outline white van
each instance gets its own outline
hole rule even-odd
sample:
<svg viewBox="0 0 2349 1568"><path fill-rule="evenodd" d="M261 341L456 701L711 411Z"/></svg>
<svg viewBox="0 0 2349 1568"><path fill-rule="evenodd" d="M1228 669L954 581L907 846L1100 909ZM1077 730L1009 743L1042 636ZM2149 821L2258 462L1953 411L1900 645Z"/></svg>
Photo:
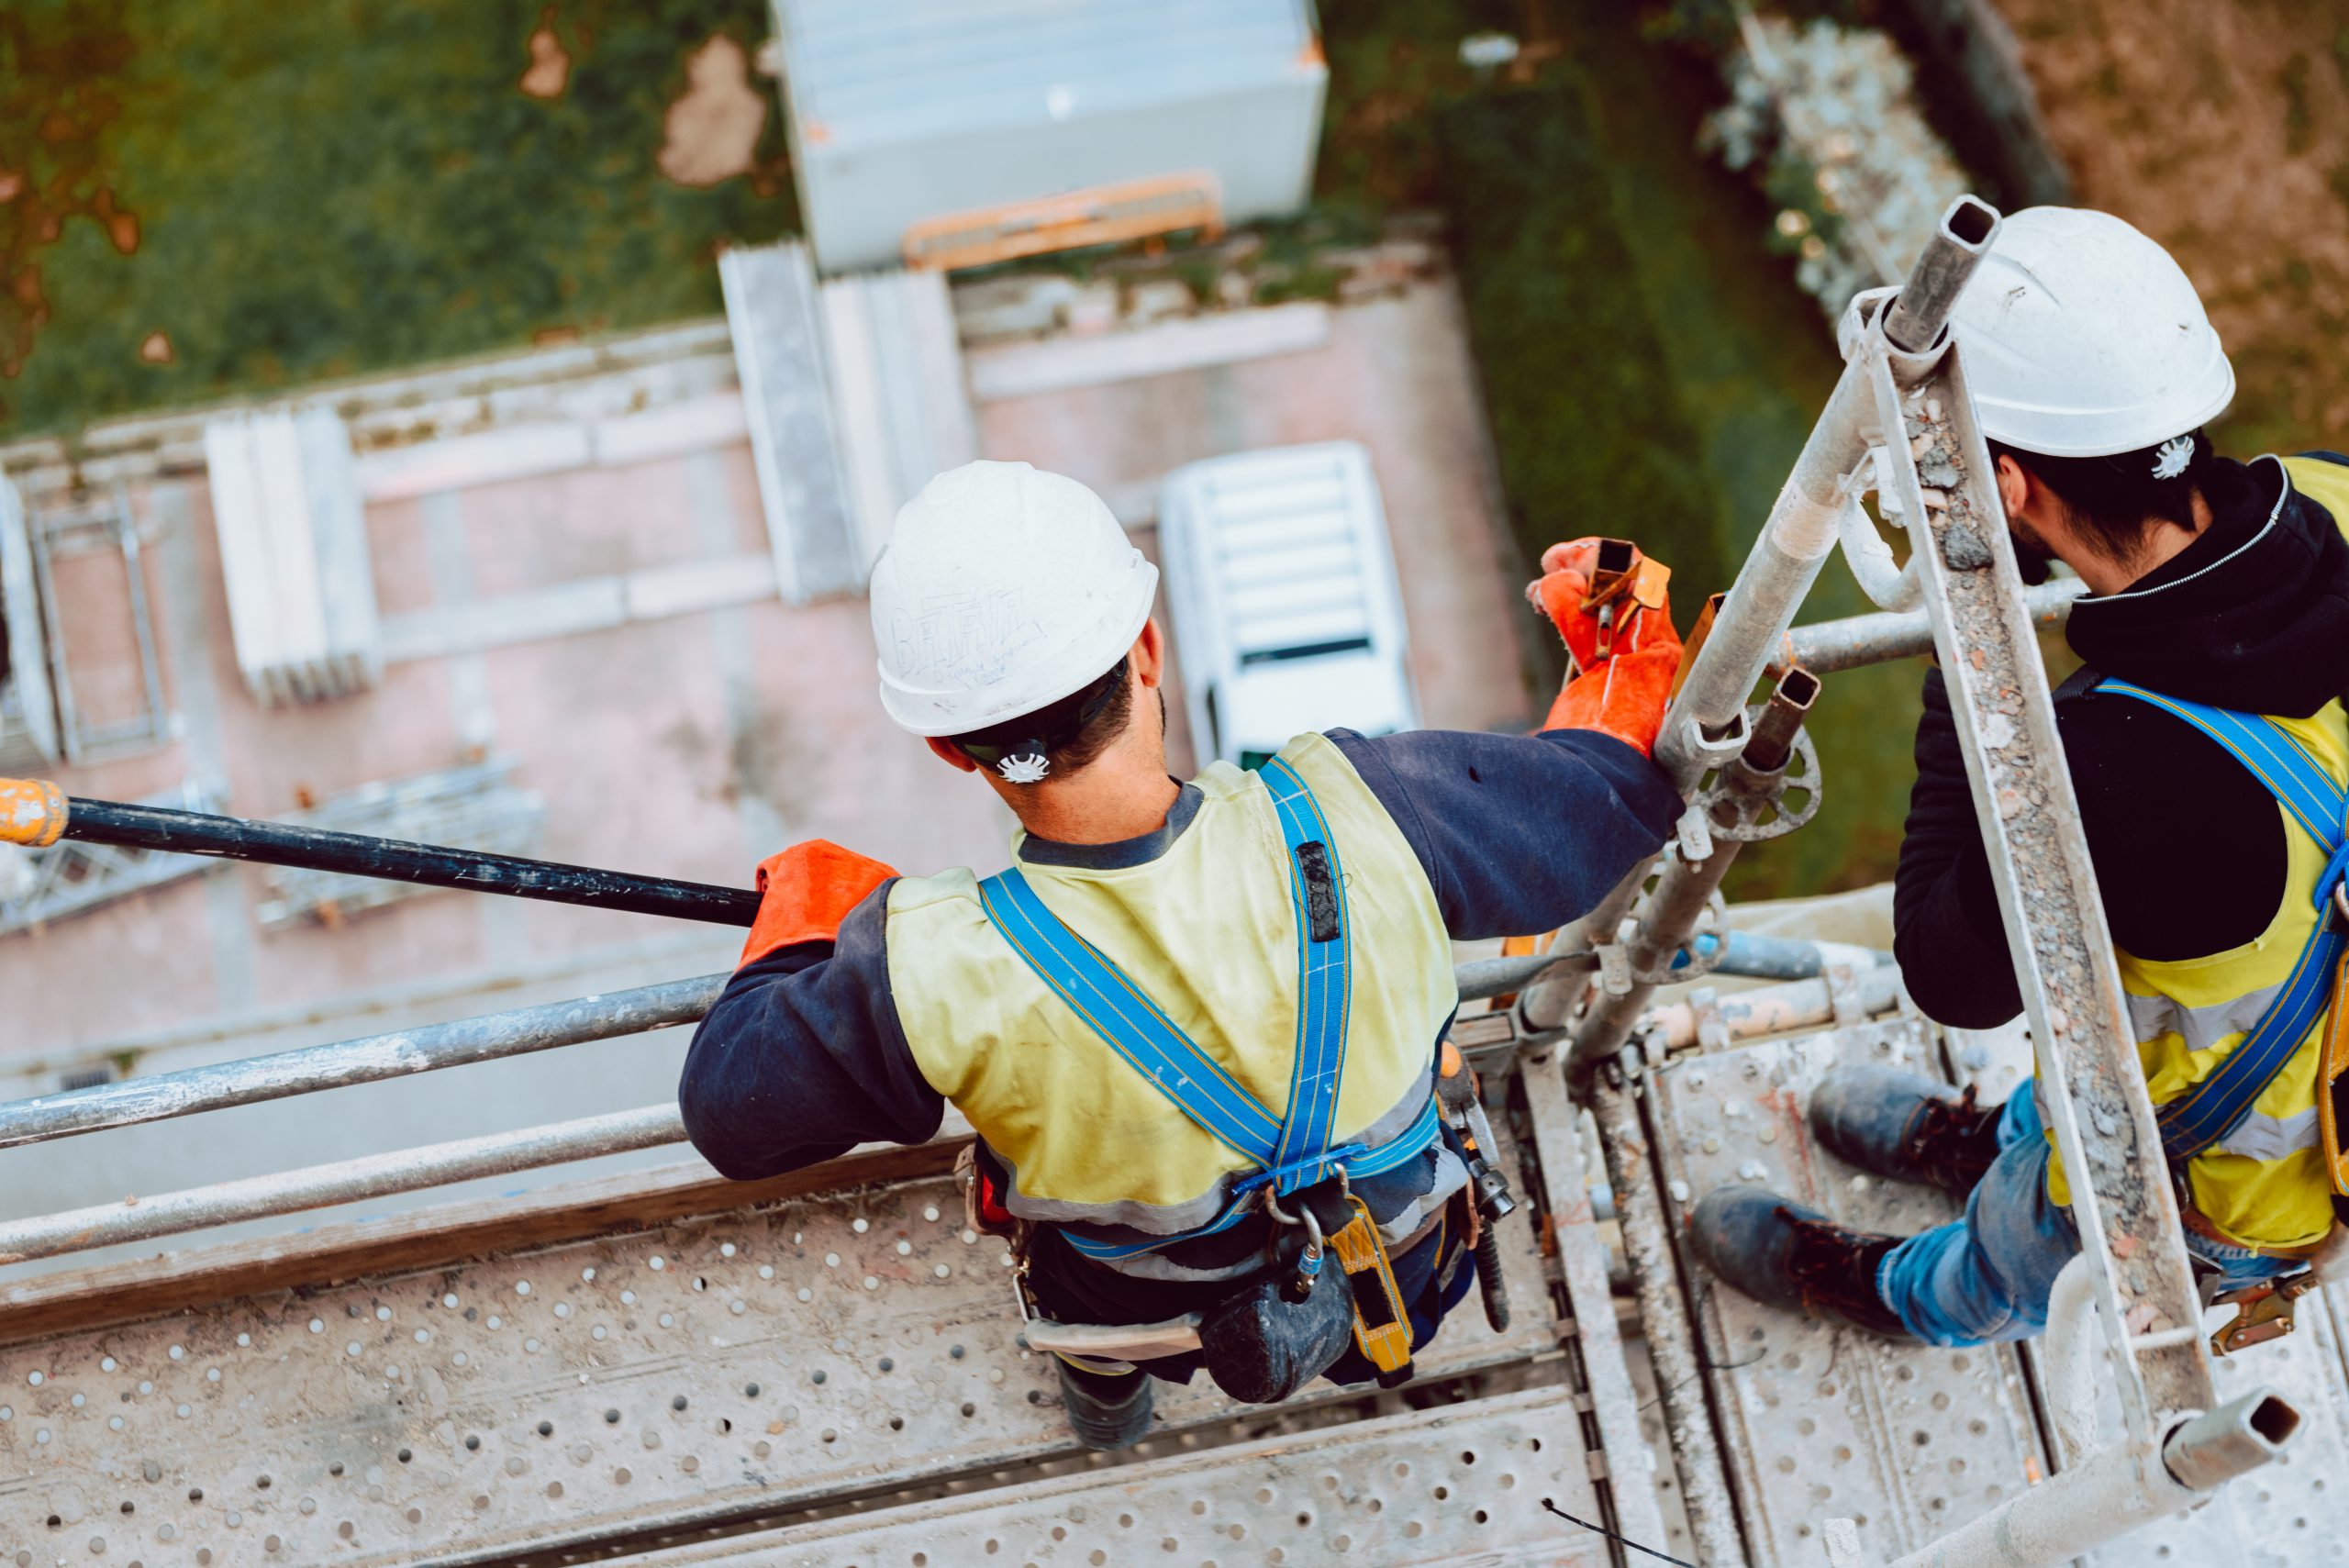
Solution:
<svg viewBox="0 0 2349 1568"><path fill-rule="evenodd" d="M1386 522L1366 450L1357 443L1340 441L1255 451L1187 464L1164 478L1158 513L1160 548L1191 731L1201 764L1215 758L1255 768L1297 733L1345 727L1374 736L1419 727L1419 709L1408 670L1405 623Z"/></svg>

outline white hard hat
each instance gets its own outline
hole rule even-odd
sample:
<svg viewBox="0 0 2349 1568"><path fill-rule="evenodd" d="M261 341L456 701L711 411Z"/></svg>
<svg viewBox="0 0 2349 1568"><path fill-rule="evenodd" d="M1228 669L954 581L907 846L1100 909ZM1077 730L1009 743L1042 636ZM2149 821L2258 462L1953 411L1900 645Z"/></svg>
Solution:
<svg viewBox="0 0 2349 1568"><path fill-rule="evenodd" d="M1019 463L982 461L941 473L898 512L891 536L871 573L870 600L883 706L899 727L926 738L964 734L1042 708L1102 677L1125 655L1149 618L1159 573L1132 545L1102 499L1076 481Z"/></svg>
<svg viewBox="0 0 2349 1568"><path fill-rule="evenodd" d="M2031 207L2006 217L1989 252L1957 302L1952 321L1982 429L1988 438L2024 450L2056 457L2099 456L2137 450L2195 429L2223 411L2234 394L2234 373L2191 281L2164 248L2119 217L2086 208Z"/></svg>

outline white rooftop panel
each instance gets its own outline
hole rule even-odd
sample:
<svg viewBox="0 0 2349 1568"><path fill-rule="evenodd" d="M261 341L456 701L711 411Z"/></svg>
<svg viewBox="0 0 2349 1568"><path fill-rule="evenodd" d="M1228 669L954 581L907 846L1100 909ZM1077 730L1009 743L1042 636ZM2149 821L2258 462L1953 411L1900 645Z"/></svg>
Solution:
<svg viewBox="0 0 2349 1568"><path fill-rule="evenodd" d="M835 150L927 139L942 134L1059 123L1092 115L1260 87L1285 79L1314 43L1304 0L775 0L787 63L789 101L801 135Z"/></svg>

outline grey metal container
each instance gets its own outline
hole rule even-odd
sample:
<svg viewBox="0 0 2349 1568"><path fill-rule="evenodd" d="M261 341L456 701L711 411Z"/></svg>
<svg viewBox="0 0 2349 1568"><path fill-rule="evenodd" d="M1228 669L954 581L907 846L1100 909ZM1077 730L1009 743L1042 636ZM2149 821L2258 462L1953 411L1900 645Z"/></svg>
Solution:
<svg viewBox="0 0 2349 1568"><path fill-rule="evenodd" d="M1140 179L1204 171L1217 177L1227 223L1295 213L1308 201L1327 76L1308 0L775 0L792 153L805 222L819 268L827 273L899 263L907 228L924 219Z"/></svg>

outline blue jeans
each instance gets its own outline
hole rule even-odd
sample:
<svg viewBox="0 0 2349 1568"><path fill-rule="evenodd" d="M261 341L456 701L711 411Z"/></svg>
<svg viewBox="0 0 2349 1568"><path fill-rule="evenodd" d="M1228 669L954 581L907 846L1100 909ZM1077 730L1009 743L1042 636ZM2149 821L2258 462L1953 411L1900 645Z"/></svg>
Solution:
<svg viewBox="0 0 2349 1568"><path fill-rule="evenodd" d="M1965 1218L1903 1240L1886 1257L1877 1273L1877 1291L1910 1331L1931 1344L1954 1347L2031 1338L2043 1329L2055 1275L2079 1249L2078 1236L2069 1211L2048 1197L2047 1174L2052 1154L2028 1080L2008 1099L1997 1131L2002 1153L1968 1196ZM2185 1237L2188 1251L2232 1284L2250 1283L2291 1271L2300 1265L2188 1233Z"/></svg>

